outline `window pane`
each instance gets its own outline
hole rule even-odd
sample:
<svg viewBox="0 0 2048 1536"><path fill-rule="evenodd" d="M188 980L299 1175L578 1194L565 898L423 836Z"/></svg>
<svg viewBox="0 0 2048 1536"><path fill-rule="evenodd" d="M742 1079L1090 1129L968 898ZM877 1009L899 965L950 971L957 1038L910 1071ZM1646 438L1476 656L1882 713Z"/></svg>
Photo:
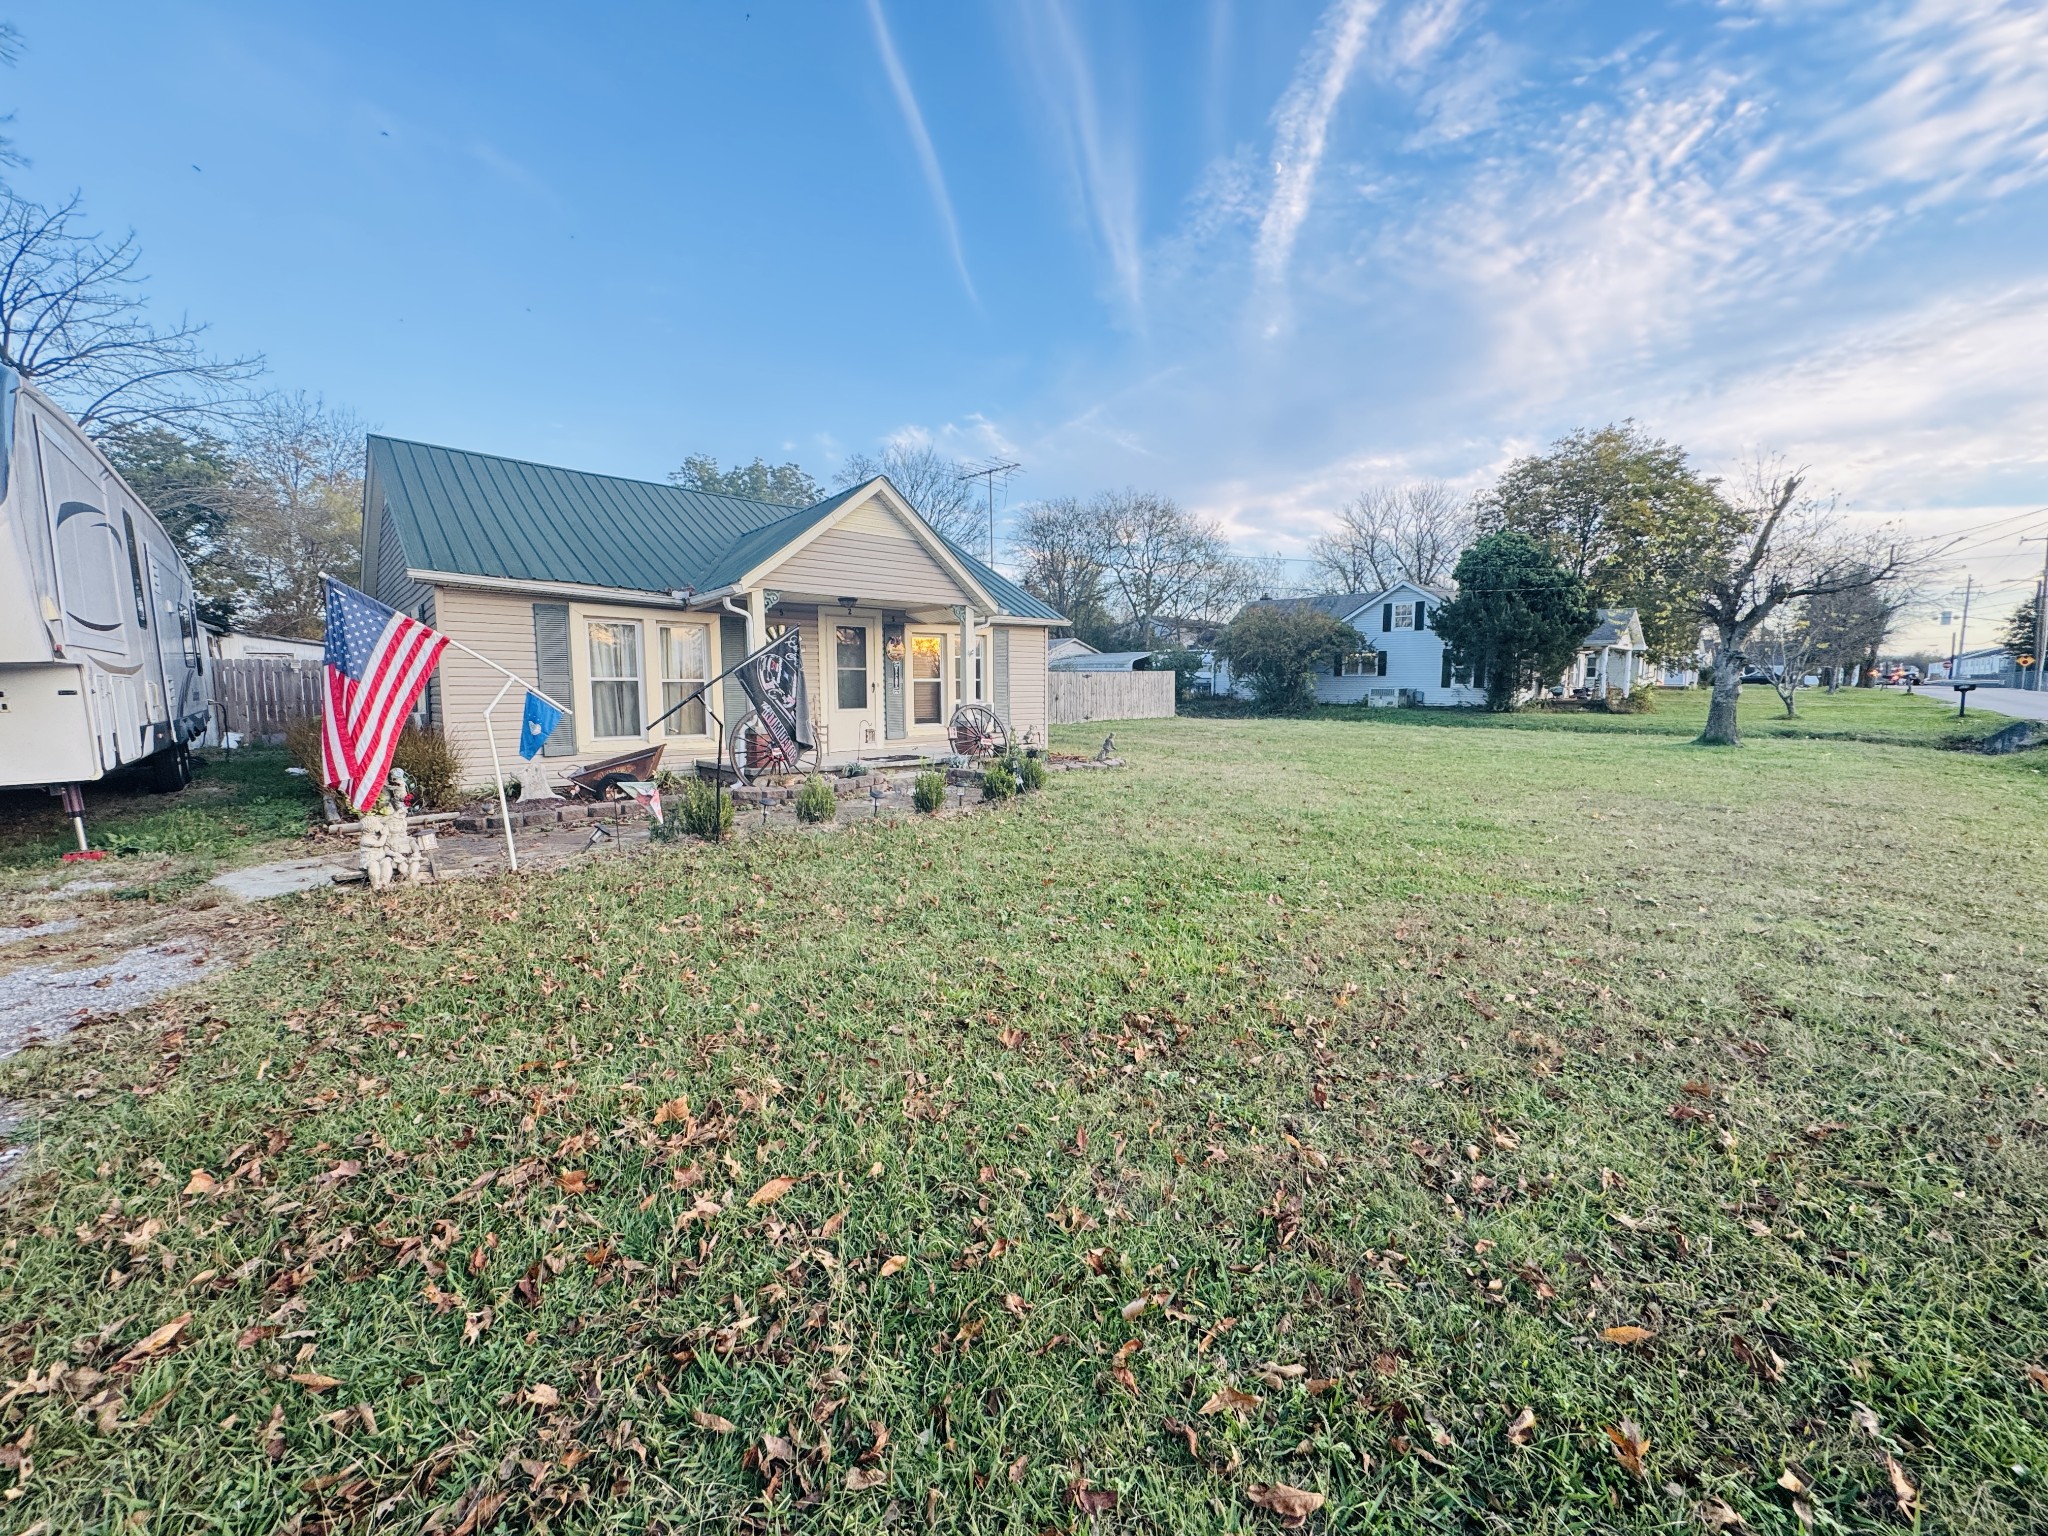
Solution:
<svg viewBox="0 0 2048 1536"><path fill-rule="evenodd" d="M592 732L600 738L643 735L639 624L629 621L591 621L587 626L592 692Z"/></svg>
<svg viewBox="0 0 2048 1536"><path fill-rule="evenodd" d="M911 659L913 722L919 724L941 724L943 701L943 637L927 634L911 636Z"/></svg>
<svg viewBox="0 0 2048 1536"><path fill-rule="evenodd" d="M661 626L660 633L663 686L662 710L666 712L695 691L708 677L708 630L702 625ZM664 719L663 730L667 736L693 736L707 733L706 700L700 696Z"/></svg>
<svg viewBox="0 0 2048 1536"><path fill-rule="evenodd" d="M835 655L837 679L837 703L839 708L847 710L865 709L869 701L868 664L868 629L864 626L836 626L835 631Z"/></svg>

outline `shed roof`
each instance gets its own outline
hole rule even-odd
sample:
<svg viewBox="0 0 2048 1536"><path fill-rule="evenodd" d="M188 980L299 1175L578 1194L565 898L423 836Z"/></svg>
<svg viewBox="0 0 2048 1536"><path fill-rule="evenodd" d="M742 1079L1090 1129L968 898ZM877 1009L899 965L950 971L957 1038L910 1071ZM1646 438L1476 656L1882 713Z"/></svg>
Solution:
<svg viewBox="0 0 2048 1536"><path fill-rule="evenodd" d="M1053 658L1049 664L1051 670L1074 672L1125 672L1137 670L1149 670L1153 652L1140 651L1070 654Z"/></svg>
<svg viewBox="0 0 2048 1536"><path fill-rule="evenodd" d="M867 481L802 508L375 435L368 439L368 488L378 505L366 508L366 548L371 519L389 517L408 568L534 583L567 583L642 592L713 591L732 584L873 485ZM1057 612L933 532L1008 615L1057 621Z"/></svg>

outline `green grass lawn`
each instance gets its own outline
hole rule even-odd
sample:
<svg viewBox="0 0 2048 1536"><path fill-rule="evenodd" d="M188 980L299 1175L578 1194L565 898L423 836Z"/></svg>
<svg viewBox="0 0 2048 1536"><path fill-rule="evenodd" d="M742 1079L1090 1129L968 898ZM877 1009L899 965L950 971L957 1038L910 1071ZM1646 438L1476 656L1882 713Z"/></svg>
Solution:
<svg viewBox="0 0 2048 1536"><path fill-rule="evenodd" d="M1680 1531L1738 1515L1749 1531L1901 1529L1900 1487L1928 1531L2048 1529L2048 1276L2048 1071L2043 779L2027 762L1850 739L1938 740L1920 700L1813 701L1810 738L1707 751L1631 719L1551 730L1391 719L1181 720L1118 725L1128 772L1059 774L1045 792L993 814L604 857L547 877L298 899L293 940L180 1008L0 1066L34 1145L0 1215L0 1480L6 1528L70 1532L883 1530L1272 1531L1276 1484L1324 1496L1309 1526L1334 1531Z"/></svg>
<svg viewBox="0 0 2048 1536"><path fill-rule="evenodd" d="M88 834L95 848L106 850L116 860L137 855L172 855L187 871L208 873L226 864L246 862L284 843L302 838L320 802L306 779L285 773L290 761L281 747L250 746L231 754L215 751L194 754L194 779L184 790L167 795L150 791L145 772L124 771L85 788ZM48 869L77 844L58 798L39 790L0 790L0 871ZM119 878L118 863L100 873L101 878Z"/></svg>

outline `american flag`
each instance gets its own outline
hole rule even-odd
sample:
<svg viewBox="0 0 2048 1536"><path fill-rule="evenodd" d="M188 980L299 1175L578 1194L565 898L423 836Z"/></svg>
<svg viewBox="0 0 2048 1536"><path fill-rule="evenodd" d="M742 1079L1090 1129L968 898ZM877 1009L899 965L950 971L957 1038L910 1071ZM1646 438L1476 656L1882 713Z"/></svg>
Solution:
<svg viewBox="0 0 2048 1536"><path fill-rule="evenodd" d="M328 782L340 788L357 811L368 811L382 791L405 720L449 640L434 630L331 578L324 578L326 618L325 653L326 705L323 718L323 765Z"/></svg>

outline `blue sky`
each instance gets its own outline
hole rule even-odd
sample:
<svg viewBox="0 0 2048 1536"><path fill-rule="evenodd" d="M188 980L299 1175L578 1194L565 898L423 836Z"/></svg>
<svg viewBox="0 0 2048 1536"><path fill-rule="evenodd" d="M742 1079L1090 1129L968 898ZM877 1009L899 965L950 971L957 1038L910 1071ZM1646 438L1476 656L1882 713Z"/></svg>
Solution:
<svg viewBox="0 0 2048 1536"><path fill-rule="evenodd" d="M2048 502L2048 6L1999 0L1751 0L1543 5L1486 0L1092 0L725 0L633 7L16 3L27 55L1 80L32 196L82 189L97 220L139 232L158 305L211 321L221 348L267 353L275 384L321 392L393 434L655 478L692 452L796 458L825 479L845 455L900 436L1024 461L1014 499L1132 484L1171 492L1258 553L1297 554L1332 510L1370 481L1432 474L1469 487L1565 430L1631 415L1723 472L1759 448L1806 462L1862 516L1896 518L1917 535L1990 523ZM1969 569L2009 608L2042 548L2015 542L2047 514L1997 525L1928 589L1930 612Z"/></svg>

